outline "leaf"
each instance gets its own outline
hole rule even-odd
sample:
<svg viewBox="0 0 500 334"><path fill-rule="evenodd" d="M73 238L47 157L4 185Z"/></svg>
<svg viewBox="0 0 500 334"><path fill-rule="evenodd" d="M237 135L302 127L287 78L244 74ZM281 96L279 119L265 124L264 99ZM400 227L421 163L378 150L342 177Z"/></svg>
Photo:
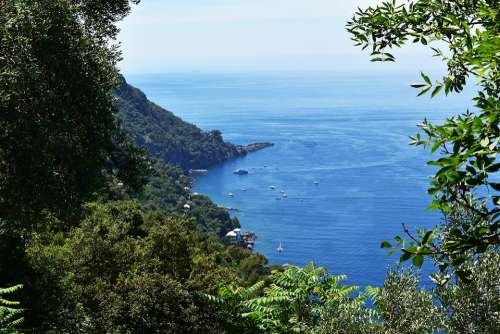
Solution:
<svg viewBox="0 0 500 334"><path fill-rule="evenodd" d="M434 231L432 230L428 231L427 231L424 236L422 240L422 244L427 244L430 240L432 241L431 237Z"/></svg>
<svg viewBox="0 0 500 334"><path fill-rule="evenodd" d="M423 263L424 259L422 255L415 255L417 256L413 257L412 261L413 265L419 268L421 268Z"/></svg>
<svg viewBox="0 0 500 334"><path fill-rule="evenodd" d="M381 248L392 248L392 246L389 242L384 240L384 241L381 242Z"/></svg>
<svg viewBox="0 0 500 334"><path fill-rule="evenodd" d="M480 144L482 147L486 147L488 146L490 142L488 137L483 138L480 142Z"/></svg>
<svg viewBox="0 0 500 334"><path fill-rule="evenodd" d="M500 183L489 183L489 184L494 190L499 191L500 191Z"/></svg>
<svg viewBox="0 0 500 334"><path fill-rule="evenodd" d="M432 87L428 87L424 89L416 96L421 96L428 92L431 88Z"/></svg>
<svg viewBox="0 0 500 334"><path fill-rule="evenodd" d="M432 85L431 82L430 78L425 74L422 72L421 71L421 76L428 85Z"/></svg>
<svg viewBox="0 0 500 334"><path fill-rule="evenodd" d="M500 169L500 163L495 163L497 164L494 164L490 166L486 169L488 171L486 172L494 173L499 171Z"/></svg>
<svg viewBox="0 0 500 334"><path fill-rule="evenodd" d="M401 256L399 260L399 262L404 262L410 259L413 255L410 253L404 252Z"/></svg>
<svg viewBox="0 0 500 334"><path fill-rule="evenodd" d="M431 97L435 97L441 90L444 87L441 85L437 85L439 86L436 86L431 95Z"/></svg>

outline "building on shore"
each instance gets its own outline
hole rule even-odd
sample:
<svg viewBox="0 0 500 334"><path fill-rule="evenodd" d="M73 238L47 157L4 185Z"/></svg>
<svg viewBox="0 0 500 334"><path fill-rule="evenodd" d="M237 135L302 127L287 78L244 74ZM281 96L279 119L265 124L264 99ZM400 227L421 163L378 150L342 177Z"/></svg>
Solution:
<svg viewBox="0 0 500 334"><path fill-rule="evenodd" d="M230 231L224 236L231 242L235 243L241 247L245 248L251 251L253 251L254 246L256 237L256 234L253 232L247 232L241 233L241 228L237 228Z"/></svg>

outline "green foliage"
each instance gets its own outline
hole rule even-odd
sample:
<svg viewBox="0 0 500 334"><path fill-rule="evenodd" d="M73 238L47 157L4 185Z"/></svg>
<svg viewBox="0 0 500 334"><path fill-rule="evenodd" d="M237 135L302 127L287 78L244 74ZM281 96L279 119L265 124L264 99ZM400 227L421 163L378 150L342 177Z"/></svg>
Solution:
<svg viewBox="0 0 500 334"><path fill-rule="evenodd" d="M383 333L383 324L380 319L377 310L366 305L368 300L373 301L378 295L380 290L376 288L368 287L364 292L353 298L335 298L327 301L327 302L320 312L320 320L318 324L314 329L314 334L328 334L332 333L341 334L368 334Z"/></svg>
<svg viewBox="0 0 500 334"><path fill-rule="evenodd" d="M231 268L218 265L216 255L221 248L194 231L194 224L186 218L169 217L157 212L146 213L137 202L120 201L105 204L93 203L87 205L85 219L66 236L60 233L41 235L32 241L27 250L33 273L30 283L34 288L37 298L28 306L27 320L40 319L30 325L41 330L56 330L60 332L71 332L75 328L85 332L130 332L211 333L216 331L217 323L210 323L209 319L213 318L209 309L195 302L193 290L211 292L221 283L240 282L237 276Z"/></svg>
<svg viewBox="0 0 500 334"><path fill-rule="evenodd" d="M411 271L405 270L398 272L390 270L382 288L375 300L375 305L379 316L382 320L383 326L383 333L392 334L403 333L427 333L431 334L439 331L445 329L445 315L443 309L435 305L432 294L425 290L418 287L419 283L419 277Z"/></svg>
<svg viewBox="0 0 500 334"><path fill-rule="evenodd" d="M167 212L184 211L182 206L190 200L191 179L185 175L179 167L166 163L158 162L154 164L153 172L150 176L143 190L135 195L148 210L161 210Z"/></svg>
<svg viewBox="0 0 500 334"><path fill-rule="evenodd" d="M321 311L321 320L315 332L323 334L332 333L360 333L387 334L406 333L410 334L417 333L440 333L446 329L446 316L444 309L435 305L434 296L429 292L418 287L420 278L413 272L408 270L395 271L389 270L383 288L367 288L364 293L355 298L349 299L339 299L330 301ZM367 306L366 300L372 300L373 307Z"/></svg>
<svg viewBox="0 0 500 334"><path fill-rule="evenodd" d="M356 291L358 287L353 287L341 285L341 281L346 277L329 275L325 268L316 266L312 261L306 267L302 268L290 265L284 265L283 270L273 272L269 278L269 284L265 287L265 282L261 281L248 288L236 287L232 285L222 287L218 292L218 296L203 295L207 301L217 306L221 309L226 320L226 328L230 328L230 332L235 332L255 326L263 333L310 333L318 321L321 308L326 304L328 300L348 298L349 295ZM244 324L243 329L238 327L238 324Z"/></svg>
<svg viewBox="0 0 500 334"><path fill-rule="evenodd" d="M12 287L6 288L0 288L0 332L4 333L9 332L15 332L14 328L18 327L24 320L23 316L22 318L23 309L19 308L20 303L16 301L11 301L4 298L5 295L14 293L19 290L22 289L22 285L17 285Z"/></svg>
<svg viewBox="0 0 500 334"><path fill-rule="evenodd" d="M153 170L152 174L148 179L143 191L132 196L139 199L146 209L151 210L160 210L173 215L186 215L192 218L196 221L196 230L205 232L217 239L221 240L229 230L240 227L238 219L230 216L226 209L220 207L213 203L209 197L201 195L192 195L191 188L192 179L184 174L180 168L170 164L159 161L152 166ZM191 209L184 209L185 204L189 205Z"/></svg>
<svg viewBox="0 0 500 334"><path fill-rule="evenodd" d="M239 221L235 218L230 217L226 209L217 206L206 196L201 195L191 196L191 203L192 207L190 213L196 220L198 228L202 231L214 234L221 238L229 231L240 226Z"/></svg>
<svg viewBox="0 0 500 334"><path fill-rule="evenodd" d="M266 257L258 253L251 256L247 255L249 251L238 246L228 246L227 251L232 259L240 260L238 262L237 270L239 277L241 277L245 284L252 285L256 283L260 280L267 277L270 272L269 268L265 266L269 263Z"/></svg>
<svg viewBox="0 0 500 334"><path fill-rule="evenodd" d="M439 150L440 157L428 163L437 167L428 192L435 197L430 208L441 210L445 215L457 215L453 211L475 215L477 219L469 220L470 225L451 230L445 238L441 238L440 230L424 231L416 238L407 231L411 239L409 246L404 245L400 237L396 241L403 249L402 261L412 259L415 266L421 266L424 256L434 256L444 271L453 261L465 261L469 250L481 254L491 245L498 245L500 241L498 229L500 212L499 187L496 176L500 166L497 156L500 140L499 134L500 96L500 6L497 0L464 0L460 1L438 0L417 0L400 3L389 1L357 12L347 26L354 41L364 49L371 48L372 61L395 61L394 57L385 50L400 47L408 43L417 43L432 49L434 55L446 63L448 72L443 78L433 83L427 74L421 73L423 82L411 85L421 90L419 96L430 92L432 97L440 93L461 92L470 76L477 81L478 92L474 100L476 107L474 111L468 111L460 115L448 118L443 124L435 125L426 120L419 126L423 133L412 137L412 144L428 147L434 152ZM466 275L456 272L461 277L466 280ZM447 47L443 52L437 45ZM383 247L390 247L390 243L384 243Z"/></svg>
<svg viewBox="0 0 500 334"><path fill-rule="evenodd" d="M179 166L186 171L192 168L205 168L243 154L237 146L224 142L219 131L204 132L196 126L186 122L148 100L142 91L130 85L121 77L119 87L116 92L119 110L118 116L122 122L124 128L132 137L137 144L145 148L152 157Z"/></svg>
<svg viewBox="0 0 500 334"><path fill-rule="evenodd" d="M260 281L249 287L248 288L238 287L234 285L226 285L219 288L217 292L217 296L205 293L199 294L200 298L210 305L213 305L218 311L218 316L224 324L224 330L226 333L233 334L241 333L246 334L256 333L260 331L258 323L254 321L254 318L248 316L248 307L244 304L247 300L258 297L262 291L264 285L264 281Z"/></svg>
<svg viewBox="0 0 500 334"><path fill-rule="evenodd" d="M128 12L128 0L102 1L84 1L52 0L48 1L4 0L0 4L0 126L2 130L0 134L0 209L2 217L24 222L30 218L36 223L40 211L47 209L64 216L75 215L81 203L105 186L107 178L119 178L122 183L135 185L131 171L141 171L141 166L131 167L127 163L139 163L141 159L133 156L134 152L130 152L130 159L122 159L126 166L113 164L116 157L125 154L127 146L117 143L123 141L114 115L116 108L112 92L116 84L116 64L120 56L116 48L109 47L114 28L113 23ZM129 172L120 173L125 166ZM104 168L110 165L114 168Z"/></svg>
<svg viewBox="0 0 500 334"><path fill-rule="evenodd" d="M451 281L446 275L440 274L434 274L432 278L436 284L434 294L439 300L445 309L448 316L446 320L448 332L452 334L465 333L497 333L500 326L500 256L498 252L489 250L478 259L472 259L463 264L458 268L469 273L467 282L460 280L456 282Z"/></svg>
<svg viewBox="0 0 500 334"><path fill-rule="evenodd" d="M435 288L431 291L419 287L419 276L411 270L390 270L382 288L367 288L365 292L356 298L348 299L336 299L329 301L321 311L321 320L315 328L315 333L372 333L376 334L399 333L448 333L452 334L467 333L496 333L500 324L499 309L500 302L499 287L499 257L498 252L488 251L478 259L466 263L461 266L470 269L470 279L467 283L460 280L454 282L445 274L439 273L433 274L433 279L436 284ZM366 299L372 300L373 307L366 306Z"/></svg>

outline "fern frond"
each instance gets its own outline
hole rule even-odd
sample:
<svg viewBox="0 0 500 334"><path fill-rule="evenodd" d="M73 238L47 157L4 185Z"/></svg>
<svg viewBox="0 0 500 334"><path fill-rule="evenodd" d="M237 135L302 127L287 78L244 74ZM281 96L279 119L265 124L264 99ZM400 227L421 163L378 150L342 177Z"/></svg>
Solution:
<svg viewBox="0 0 500 334"><path fill-rule="evenodd" d="M15 286L4 288L0 288L0 332L9 331L23 322L24 318L20 316L25 310L21 308L16 308L21 304L16 301L11 301L6 299L1 296L3 295L10 294L15 292L19 290L24 286L20 285L15 285Z"/></svg>

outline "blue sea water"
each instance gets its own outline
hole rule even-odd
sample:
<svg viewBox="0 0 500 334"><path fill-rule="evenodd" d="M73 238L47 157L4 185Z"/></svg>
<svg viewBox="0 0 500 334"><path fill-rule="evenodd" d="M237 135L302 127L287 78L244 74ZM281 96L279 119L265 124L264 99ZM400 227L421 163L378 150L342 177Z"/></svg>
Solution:
<svg viewBox="0 0 500 334"><path fill-rule="evenodd" d="M208 195L221 206L241 209L231 214L239 218L243 229L257 232L256 250L266 255L271 263L304 265L311 260L328 268L330 272L347 274L349 284L380 285L385 278L387 267L396 265L398 256L389 257L386 250L380 248L380 242L402 233L401 225L431 227L441 220L440 214L425 210L431 200L426 191L432 170L425 162L431 157L424 149L409 145L409 136L417 132L416 124L424 118L440 120L449 115L464 111L470 103L470 94L432 99L416 97L416 91L407 85L419 79L417 73L375 73L371 74L335 73L279 73L275 74L243 73L239 74L174 73L157 75L128 75L127 79L147 94L149 99L206 130L219 129L226 140L239 144L258 142L273 142L275 146L211 168L208 174L198 177L193 190ZM237 168L249 169L249 175L239 176L232 173ZM281 241L284 251L279 255L276 249ZM432 268L428 264L424 274Z"/></svg>

